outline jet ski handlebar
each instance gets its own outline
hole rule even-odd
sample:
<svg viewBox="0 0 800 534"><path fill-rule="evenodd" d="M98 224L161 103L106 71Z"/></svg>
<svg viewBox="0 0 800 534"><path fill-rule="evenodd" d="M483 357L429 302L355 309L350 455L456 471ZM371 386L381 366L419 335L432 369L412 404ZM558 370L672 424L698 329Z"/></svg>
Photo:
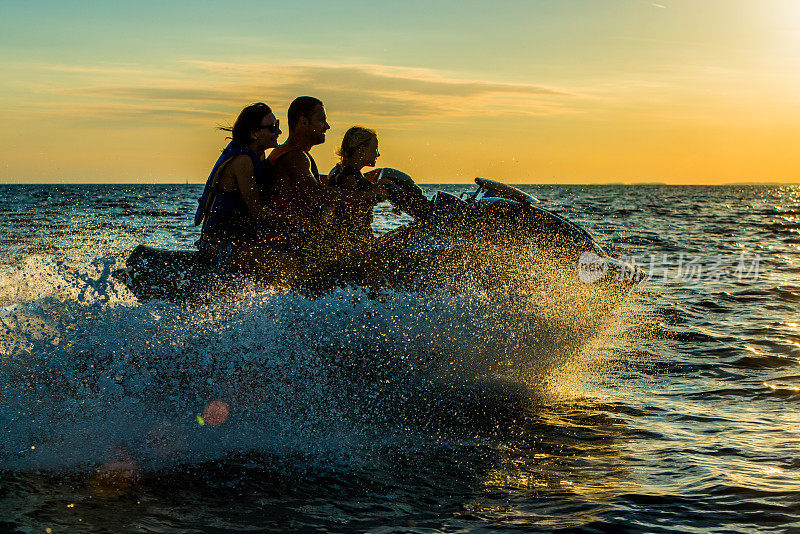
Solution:
<svg viewBox="0 0 800 534"><path fill-rule="evenodd" d="M432 203L424 194L422 190L407 173L392 168L382 168L375 184L382 187L392 205L401 211L409 214L416 220L420 219L427 220L432 210Z"/></svg>

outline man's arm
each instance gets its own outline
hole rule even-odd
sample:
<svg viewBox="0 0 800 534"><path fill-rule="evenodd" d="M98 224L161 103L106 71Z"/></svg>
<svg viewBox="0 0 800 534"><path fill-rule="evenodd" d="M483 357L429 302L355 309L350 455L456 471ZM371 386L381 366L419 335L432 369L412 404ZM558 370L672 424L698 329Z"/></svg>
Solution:
<svg viewBox="0 0 800 534"><path fill-rule="evenodd" d="M302 199L312 204L333 204L344 203L349 204L360 203L373 204L384 199L382 191L378 190L362 191L348 191L337 188L328 187L318 182L312 172L309 158L303 153L299 151L294 151L283 156L280 161L281 171L285 171L286 175L291 176L295 184L295 190Z"/></svg>

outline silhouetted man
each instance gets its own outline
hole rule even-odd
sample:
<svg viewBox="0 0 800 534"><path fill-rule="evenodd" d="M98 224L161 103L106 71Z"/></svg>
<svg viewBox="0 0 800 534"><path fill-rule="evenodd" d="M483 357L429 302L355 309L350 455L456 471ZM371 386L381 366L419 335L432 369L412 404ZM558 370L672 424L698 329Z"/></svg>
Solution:
<svg viewBox="0 0 800 534"><path fill-rule="evenodd" d="M338 204L352 205L364 203L373 205L384 198L379 190L363 191L350 191L328 187L322 181L315 162L309 152L313 146L324 143L326 131L331 129L326 120L325 108L320 100L309 96L300 96L293 101L288 110L289 135L286 142L273 150L268 159L274 168L274 181L272 197L272 207L286 217L291 227L290 233L298 239L300 247L318 248L323 238L323 220L324 208Z"/></svg>

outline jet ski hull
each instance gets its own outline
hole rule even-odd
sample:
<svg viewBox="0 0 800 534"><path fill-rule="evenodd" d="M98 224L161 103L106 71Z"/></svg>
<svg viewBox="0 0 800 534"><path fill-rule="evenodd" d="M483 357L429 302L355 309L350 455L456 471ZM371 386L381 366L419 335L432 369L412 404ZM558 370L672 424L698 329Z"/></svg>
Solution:
<svg viewBox="0 0 800 534"><path fill-rule="evenodd" d="M554 284L576 287L575 294L601 295L600 302L612 306L624 298L643 277L642 272L615 260L583 229L566 219L535 204L536 200L516 189L488 180L477 179L480 188L467 200L439 191L432 202L422 202L420 190L411 190L417 221L380 237L375 247L356 262L311 269L299 254L296 273L277 272L268 267L256 273L235 273L212 266L196 251L170 251L139 245L127 260L125 269L116 273L141 301L158 299L187 304L217 298L226 289L241 284L242 278L316 295L340 286L359 286L378 292L385 289L407 289L425 291L458 281L466 275L489 284L525 284L546 291Z"/></svg>

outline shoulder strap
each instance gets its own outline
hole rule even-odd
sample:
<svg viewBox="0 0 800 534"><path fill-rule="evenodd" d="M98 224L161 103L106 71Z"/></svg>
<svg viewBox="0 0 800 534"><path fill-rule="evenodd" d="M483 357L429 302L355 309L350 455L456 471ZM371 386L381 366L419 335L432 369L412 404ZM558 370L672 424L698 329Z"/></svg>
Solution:
<svg viewBox="0 0 800 534"><path fill-rule="evenodd" d="M295 150L302 150L294 145L283 144L276 147L272 150L267 159L273 165L284 155Z"/></svg>
<svg viewBox="0 0 800 534"><path fill-rule="evenodd" d="M310 154L306 152L305 154L309 159L311 167L311 170L313 174L318 182L321 182L320 177L320 175L316 164L313 158Z"/></svg>
<svg viewBox="0 0 800 534"><path fill-rule="evenodd" d="M299 151L305 155L309 159L310 165L310 169L315 178L319 182L321 182L319 172L316 164L312 156L306 151L295 145L283 144L273 149L267 159L270 164L275 165L281 157L290 152Z"/></svg>

